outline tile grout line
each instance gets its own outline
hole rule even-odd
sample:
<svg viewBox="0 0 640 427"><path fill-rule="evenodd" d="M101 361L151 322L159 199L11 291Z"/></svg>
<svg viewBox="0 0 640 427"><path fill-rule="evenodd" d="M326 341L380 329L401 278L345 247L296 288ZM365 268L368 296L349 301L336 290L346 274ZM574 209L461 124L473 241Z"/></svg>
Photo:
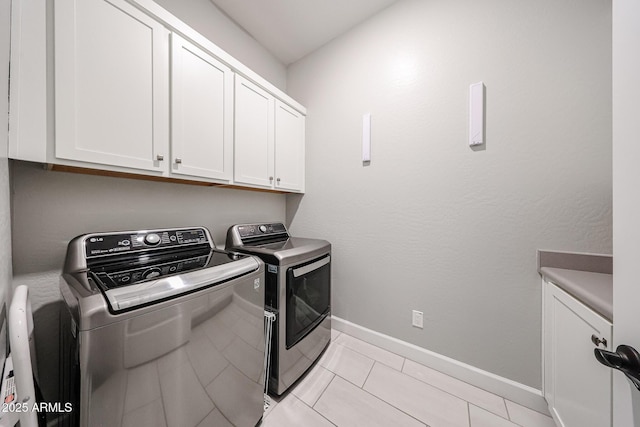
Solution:
<svg viewBox="0 0 640 427"><path fill-rule="evenodd" d="M339 377L347 382L352 385L358 388L363 389L364 385L364 382L362 386L357 385L357 384L350 380L336 373L333 374L337 377ZM365 381L366 383L366 378Z"/></svg>
<svg viewBox="0 0 640 427"><path fill-rule="evenodd" d="M317 414L323 419L324 419L330 424L333 426L337 427L337 424L334 423L328 419L323 415L314 409L312 407L311 410L315 412Z"/></svg>
<svg viewBox="0 0 640 427"><path fill-rule="evenodd" d="M305 402L294 394L292 393L287 393L286 397L290 397L291 399L295 399L324 419L332 425L337 427L336 425L321 414L312 407L311 407ZM284 397L281 401L284 401Z"/></svg>
<svg viewBox="0 0 640 427"><path fill-rule="evenodd" d="M320 397L315 401L313 406L310 409L313 411L332 425L337 427L337 425L331 421L322 414L315 409L315 406L318 402L324 393L328 389L330 385L335 379L338 375L332 372L334 376L324 389ZM305 401L303 403L306 405Z"/></svg>
<svg viewBox="0 0 640 427"><path fill-rule="evenodd" d="M398 411L415 420L426 427L430 427L427 423L405 411L399 408L391 402L388 402L381 397L374 394L369 391L364 389L364 383L360 389L370 396L380 401L385 403ZM373 366L379 362L375 361L371 367L371 371L373 371ZM370 371L368 376L367 374L367 380L369 379ZM365 383L366 385L366 380Z"/></svg>
<svg viewBox="0 0 640 427"><path fill-rule="evenodd" d="M399 372L404 374L411 378L415 379L421 382L462 400L466 400L459 396L428 382L407 373L404 370L407 360L411 360L412 362L443 375L477 389L483 392L497 397L503 400L504 403L505 398L494 393L488 391L462 380L458 379L436 369L429 367L411 359L403 357L403 363ZM358 351L343 344L337 343L338 344L370 359L383 365L395 370L395 368L381 361L372 358ZM399 357L401 356L387 350L381 349ZM341 332L341 335L345 335L357 339L348 334ZM380 348L372 344L367 343L373 347ZM495 414L497 415L504 419L500 414ZM489 412L494 413L493 412L487 409Z"/></svg>
<svg viewBox="0 0 640 427"><path fill-rule="evenodd" d="M374 362L371 366L369 370L365 379L365 380L360 388L364 390L364 387L370 376L372 371L373 371L373 367L374 367L377 362L378 364L378 362L374 360L373 362Z"/></svg>
<svg viewBox="0 0 640 427"><path fill-rule="evenodd" d="M520 427L527 427L527 426L520 424L514 421L509 419L508 421L515 426ZM488 412L494 415L499 416L496 414L492 413L489 411L477 405L475 405L472 403L469 404L472 405L483 411ZM538 427L536 426L528 426L531 427ZM505 418L501 417L499 417L503 419Z"/></svg>
<svg viewBox="0 0 640 427"><path fill-rule="evenodd" d="M378 363L395 371L405 375L410 378L418 381L442 392L466 402L472 404L464 398L447 390L437 386L420 378L414 376L404 371L408 360L414 363L436 372L439 374L478 390L479 391L498 398L502 400L505 410L507 414L507 418L500 414L496 413L484 406L474 404L475 406L501 418L512 422L506 403L507 399L502 396L496 394L488 391L462 380L458 379L438 370L422 364L409 358L405 358L397 354L384 349L381 350L402 358L403 360L402 366L399 371L393 367L382 361L373 358L349 346L342 343L334 343L374 361L374 365ZM340 336L344 335L346 337L353 338L378 349L380 348L373 344L358 339L344 332L340 332ZM530 408L526 408L543 416L548 417L548 415ZM334 374L352 384L356 385L349 380L335 373ZM373 369L373 365L365 381L365 385ZM364 390L364 384L361 388Z"/></svg>
<svg viewBox="0 0 640 427"><path fill-rule="evenodd" d="M511 421L511 416L509 412L508 405L506 403L506 399L503 398L503 403L505 407L508 419L507 417L507 419Z"/></svg>
<svg viewBox="0 0 640 427"><path fill-rule="evenodd" d="M323 366L323 368L330 372L334 375L334 378L338 377L342 379L352 385L356 387L361 389L365 386L363 382L363 386L359 386L355 383L352 381L333 371L328 368ZM368 379L368 376L371 370L370 370L364 382ZM325 388L325 392L327 390L329 385ZM333 380L332 378L332 380L329 384L334 381ZM374 363L375 365L375 361L373 361Z"/></svg>
<svg viewBox="0 0 640 427"><path fill-rule="evenodd" d="M345 378L334 372L329 370L331 372L334 374L334 377L326 388L325 391L328 389L330 384L338 377L345 381L349 384L354 386L358 388L370 396L386 404L400 412L415 420L426 427L431 427L421 420L390 403L378 396L364 389L366 382L373 369L373 366L378 362L374 360L374 364L372 366L362 387L358 387L357 385ZM321 399L319 397L318 401Z"/></svg>
<svg viewBox="0 0 640 427"><path fill-rule="evenodd" d="M534 409L528 408L525 406L522 407L530 411L543 416L544 417L551 418L551 421L552 419L554 426L556 422L553 418L553 416L550 416L541 412L539 412ZM509 405L507 405L507 399L502 398L504 399L504 405L507 409L507 413L509 416L509 421L517 425L522 426L522 424L520 424L511 419L511 413L509 413ZM514 405L518 405L518 403L512 402L510 400L508 401L514 404Z"/></svg>
<svg viewBox="0 0 640 427"><path fill-rule="evenodd" d="M333 375L330 382L324 387L319 395L315 400L313 403L312 408L314 407L317 402L322 396L329 386L337 374L336 374L328 369L321 367L322 369L326 369L325 370Z"/></svg>
<svg viewBox="0 0 640 427"><path fill-rule="evenodd" d="M400 370L401 373L404 365L405 358L397 354L374 345L367 342L354 337L345 333L340 333L352 338L358 340L375 348L382 351L387 352L392 355L403 359L403 364ZM341 345L346 348L359 354L382 364L395 370L395 367L391 366L384 362L374 358L355 349L347 345L339 343L335 343Z"/></svg>
<svg viewBox="0 0 640 427"><path fill-rule="evenodd" d="M462 380L460 380L445 373L429 367L411 359L407 358L403 358L402 368L399 371L383 362L373 358L342 343L334 342L334 343L370 359L374 362L368 373L364 383L360 388L371 396L376 398L423 424L427 424L408 413L364 389L376 363L383 365L412 379L416 380L433 388L463 401L467 403L467 407L470 425L471 425L470 412L470 404L476 406L480 409L513 423L518 426L523 427L512 420L506 403L507 399L494 393L488 391ZM405 372L404 369L408 360L413 362L437 373L474 388L484 393L500 398L502 401L507 414L507 418L484 407L473 403L453 393ZM358 388L356 384L323 366L326 369L334 374L334 378L331 383L337 376ZM544 413L528 408L526 408L543 416L549 417ZM340 332L340 335L344 335L351 338L358 339L344 332ZM401 356L387 350L381 349L399 357ZM375 345L362 341L365 343L377 348Z"/></svg>
<svg viewBox="0 0 640 427"><path fill-rule="evenodd" d="M475 388L483 392L497 397L501 399L506 410L507 418L504 418L501 414L497 414L491 410L479 405L475 405L484 410L508 421L511 421L506 403L506 399L503 397L485 390L467 382L453 377L445 373L429 367L418 362L411 360L413 362L421 366L425 366L426 368L448 377L454 380ZM402 368L399 372L409 377L454 397L464 401L468 404L471 402L451 392L407 373L403 371L408 358L404 358ZM364 386L369 377L375 363L379 363L390 368L395 370L396 369L382 362L372 358L364 354L341 343L335 343L375 361L371 369L361 388L364 390ZM342 335L356 339L358 339L348 334L341 332ZM366 343L377 348L374 344ZM389 352L389 353L402 357L394 353ZM351 383L352 382L342 377L342 378ZM388 351L383 349L381 350Z"/></svg>
<svg viewBox="0 0 640 427"><path fill-rule="evenodd" d="M542 413L529 408L524 407L527 409L531 410L531 411L551 419L555 426L555 421L552 416L550 417ZM520 427L526 427L526 426L515 421L511 419L510 420L511 422L516 425ZM507 399L503 399L505 400L505 405L507 408L507 412L511 418L511 416L509 413L508 408L508 407L506 404ZM511 402L514 403L516 402Z"/></svg>
<svg viewBox="0 0 640 427"><path fill-rule="evenodd" d="M504 401L505 399L505 404L507 407L507 411L508 409L508 405L506 405L506 403L507 401L519 406L520 406L530 411L548 418L553 418L552 416L534 409L526 407L526 406L519 404L503 397ZM546 403L546 398L545 401Z"/></svg>
<svg viewBox="0 0 640 427"><path fill-rule="evenodd" d="M369 357L350 348L342 344L335 342L334 344L340 346L361 356L365 357L373 362L373 363L367 374L367 375L362 385L363 386L359 386L352 381L348 379L333 371L324 365L320 365L324 368L335 375L341 378L357 387L362 389L368 378L370 374L374 364L378 361ZM394 368L388 367L392 369Z"/></svg>
<svg viewBox="0 0 640 427"><path fill-rule="evenodd" d="M399 372L411 378L449 395L470 403L469 401L454 393L439 387L422 379L416 377L403 371ZM420 365L437 372L450 378L482 391L482 392L490 394L499 398L504 402L505 398L496 394L492 393L480 388L466 382L450 376L444 373L437 370L421 364L415 361L411 361ZM474 405L506 420L511 421L509 418L505 418L501 415L496 413L491 410L479 405L475 404ZM504 403L505 407L506 409L506 403ZM508 415L508 409L507 412Z"/></svg>

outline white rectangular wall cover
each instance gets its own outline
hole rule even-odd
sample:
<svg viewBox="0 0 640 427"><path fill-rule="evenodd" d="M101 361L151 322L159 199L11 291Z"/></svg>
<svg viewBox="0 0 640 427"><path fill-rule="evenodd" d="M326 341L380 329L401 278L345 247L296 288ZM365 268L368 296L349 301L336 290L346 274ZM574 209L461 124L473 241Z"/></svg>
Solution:
<svg viewBox="0 0 640 427"><path fill-rule="evenodd" d="M371 162L371 114L369 113L363 115L363 121L362 144L362 162Z"/></svg>
<svg viewBox="0 0 640 427"><path fill-rule="evenodd" d="M479 145L484 143L484 97L485 87L482 81L471 85L470 84L469 95L469 145L474 146Z"/></svg>

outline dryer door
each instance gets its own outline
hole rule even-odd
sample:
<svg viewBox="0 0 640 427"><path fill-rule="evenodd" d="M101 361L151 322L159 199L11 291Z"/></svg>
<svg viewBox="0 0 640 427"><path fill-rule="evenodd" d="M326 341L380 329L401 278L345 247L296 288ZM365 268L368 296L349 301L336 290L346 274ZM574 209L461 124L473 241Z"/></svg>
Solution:
<svg viewBox="0 0 640 427"><path fill-rule="evenodd" d="M287 269L286 324L286 349L290 348L312 331L330 312L330 254L326 256L298 266Z"/></svg>

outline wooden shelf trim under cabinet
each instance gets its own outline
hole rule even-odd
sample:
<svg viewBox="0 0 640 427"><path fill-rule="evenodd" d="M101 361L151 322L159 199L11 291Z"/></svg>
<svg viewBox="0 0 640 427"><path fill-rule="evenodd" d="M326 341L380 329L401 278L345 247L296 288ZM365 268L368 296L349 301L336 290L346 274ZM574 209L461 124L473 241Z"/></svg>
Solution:
<svg viewBox="0 0 640 427"><path fill-rule="evenodd" d="M159 176L153 176L129 173L79 167L55 164L45 164L45 169L52 171L82 174L87 175L103 176L161 182L211 187L215 187L267 193L282 194L290 194L290 192L270 189L255 188L231 184L225 184L183 179L171 178Z"/></svg>

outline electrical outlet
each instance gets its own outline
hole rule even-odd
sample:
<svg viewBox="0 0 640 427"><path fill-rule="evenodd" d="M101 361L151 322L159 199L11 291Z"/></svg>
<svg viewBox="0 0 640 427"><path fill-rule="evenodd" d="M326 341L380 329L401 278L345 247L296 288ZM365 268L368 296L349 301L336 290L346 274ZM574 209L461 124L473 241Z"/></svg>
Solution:
<svg viewBox="0 0 640 427"><path fill-rule="evenodd" d="M423 312L415 310L413 310L412 313L412 326L423 329Z"/></svg>

